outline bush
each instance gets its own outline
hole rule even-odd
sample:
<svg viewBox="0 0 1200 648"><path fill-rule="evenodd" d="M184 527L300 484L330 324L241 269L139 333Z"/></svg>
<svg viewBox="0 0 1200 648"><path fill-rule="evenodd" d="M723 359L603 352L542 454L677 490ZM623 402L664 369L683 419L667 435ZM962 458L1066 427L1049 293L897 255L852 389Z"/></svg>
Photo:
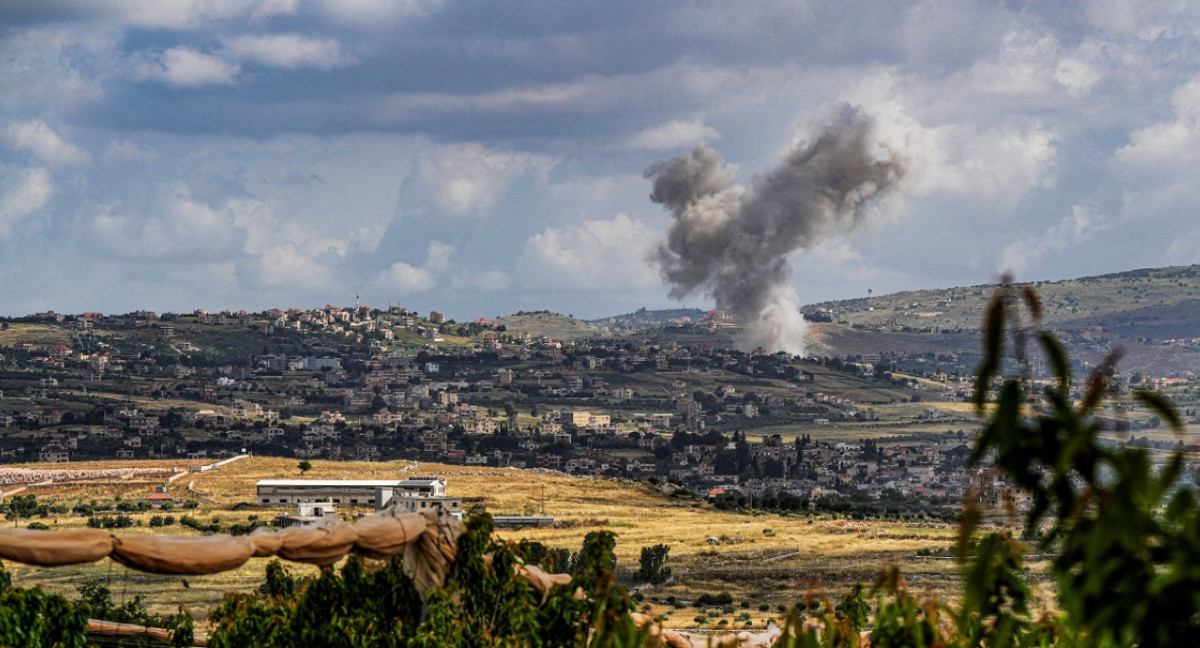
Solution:
<svg viewBox="0 0 1200 648"><path fill-rule="evenodd" d="M733 600L732 596L727 592L722 592L717 594L710 594L706 593L702 594L696 599L695 604L697 607L704 606L719 606L732 604Z"/></svg>

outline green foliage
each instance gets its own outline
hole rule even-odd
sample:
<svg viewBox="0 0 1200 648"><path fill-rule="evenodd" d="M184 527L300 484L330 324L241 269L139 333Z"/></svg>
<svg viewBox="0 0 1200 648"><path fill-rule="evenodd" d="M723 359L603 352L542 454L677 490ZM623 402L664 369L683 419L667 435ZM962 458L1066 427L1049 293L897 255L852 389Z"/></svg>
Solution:
<svg viewBox="0 0 1200 648"><path fill-rule="evenodd" d="M122 604L118 605L112 601L111 591L98 580L89 578L77 586L80 597L75 603L77 607L86 609L90 618L166 629L172 631L173 646L192 646L194 638L193 619L181 609L179 613L162 617L150 614L144 605L144 597L138 595ZM160 642L151 638L134 636L113 639L119 646L162 646Z"/></svg>
<svg viewBox="0 0 1200 648"><path fill-rule="evenodd" d="M32 517L37 514L39 505L35 495L15 495L6 502L7 508L5 515L7 519L16 523L22 519Z"/></svg>
<svg viewBox="0 0 1200 648"><path fill-rule="evenodd" d="M870 607L866 600L861 583L854 585L849 593L842 598L839 606L846 619L855 630L860 630L866 627L870 611Z"/></svg>
<svg viewBox="0 0 1200 648"><path fill-rule="evenodd" d="M557 587L544 595L533 589L517 569L531 547L495 542L490 515L470 517L466 530L458 539L457 553L444 588L429 590L422 601L410 579L403 573L403 557L396 557L370 569L360 558L352 557L339 572L325 568L317 579L297 580L277 562L268 563L265 582L257 595L230 595L209 617L216 624L208 643L216 648L251 645L288 648L381 646L388 647L493 646L634 646L629 637L645 637L632 623L630 598L613 580L612 565L613 534L593 534L578 553L578 574L569 585ZM577 599L577 589L586 595Z"/></svg>
<svg viewBox="0 0 1200 648"><path fill-rule="evenodd" d="M639 569L634 575L635 580L653 585L660 585L666 582L670 576L672 571L666 564L670 548L667 544L659 544L648 547L643 547L641 551Z"/></svg>
<svg viewBox="0 0 1200 648"><path fill-rule="evenodd" d="M1031 500L1020 537L1050 557L1059 610L1035 618L1024 558L1029 547L1006 531L980 532L982 512L968 502L961 513L958 549L964 588L955 605L911 594L897 569L884 572L869 593L857 585L834 607L829 600L798 605L787 615L778 648L858 648L865 632L872 646L887 648L1138 646L1142 648L1200 645L1200 504L1191 485L1183 483L1184 457L1176 452L1155 463L1147 450L1103 441L1097 414L1104 399L1114 394L1117 355L1109 356L1085 382L1076 404L1070 359L1053 335L1019 325L1019 305L1036 321L1042 309L1036 294L1003 288L989 307L984 326L984 356L975 383L975 404L986 420L970 457L975 464L988 463ZM230 595L209 617L215 625L208 642L213 647L254 646L297 648L489 646L623 648L646 645L649 629L633 622L633 599L615 582L615 536L609 532L589 532L578 554L532 542L512 544L495 541L491 518L485 513L470 517L444 587L419 595L398 558L374 565L352 557L339 572L327 567L315 578L298 580L277 562L269 563L259 594ZM145 618L140 599L114 607L106 589L85 583L78 605L35 590L6 589L0 596L0 645L83 646L87 613ZM1026 340L1035 341L1057 379L1033 409ZM570 570L572 583L539 593L519 574L521 564L539 562L551 572ZM643 548L637 580L666 579L667 544ZM1180 416L1160 394L1139 391L1133 398L1164 423L1180 430ZM183 614L151 621L177 629L176 644L191 640L190 619ZM735 612L730 595L703 593L696 605ZM14 521L38 506L13 500L6 509ZM207 527L186 516L183 523Z"/></svg>
<svg viewBox="0 0 1200 648"><path fill-rule="evenodd" d="M994 408L972 453L975 461L994 455L995 465L1033 500L1024 522L1039 538L1039 548L1056 554L1052 564L1065 624L1072 630L1086 634L1094 645L1137 645L1141 646L1200 645L1200 512L1194 492L1180 482L1185 457L1175 452L1156 470L1146 449L1103 443L1095 415L1105 396L1115 388L1115 366L1120 354L1112 354L1088 377L1080 404L1073 404L1071 366L1060 343L1049 332L1036 335L1058 382L1045 390L1038 416L1026 417L1020 405L1027 401L1027 380L1022 374L1002 379ZM989 392L978 387L991 385L997 376L1003 353L1005 324L1015 318L1017 299L1008 292L999 294L989 311L986 357L977 380L976 405L983 410ZM1162 396L1148 392L1137 392L1134 397L1175 429L1181 429L1179 416ZM1014 338L1014 357L1024 360L1024 336ZM1036 320L1038 308L1035 296L1026 291L1025 301Z"/></svg>
<svg viewBox="0 0 1200 648"><path fill-rule="evenodd" d="M0 646L39 646L60 648L83 648L86 644L88 609L87 605L74 605L61 596L46 594L39 588L28 589L10 588L0 594Z"/></svg>

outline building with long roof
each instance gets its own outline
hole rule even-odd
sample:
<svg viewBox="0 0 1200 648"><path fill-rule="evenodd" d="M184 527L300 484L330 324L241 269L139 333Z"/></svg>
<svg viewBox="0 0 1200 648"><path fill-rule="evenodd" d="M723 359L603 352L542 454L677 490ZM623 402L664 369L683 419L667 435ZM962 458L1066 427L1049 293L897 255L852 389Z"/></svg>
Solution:
<svg viewBox="0 0 1200 648"><path fill-rule="evenodd" d="M377 511L392 505L404 511L419 512L439 508L461 519L462 509L461 498L446 496L446 479L433 477L415 477L400 480L355 480L273 479L261 480L256 483L257 503L262 506L293 506L300 503L327 502L344 506L373 506Z"/></svg>

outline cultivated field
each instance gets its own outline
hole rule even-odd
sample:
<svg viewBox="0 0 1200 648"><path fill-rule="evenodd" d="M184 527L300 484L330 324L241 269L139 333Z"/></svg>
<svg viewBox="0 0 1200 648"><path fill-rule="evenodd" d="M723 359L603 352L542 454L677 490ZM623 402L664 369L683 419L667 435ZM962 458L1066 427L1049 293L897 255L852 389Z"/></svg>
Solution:
<svg viewBox="0 0 1200 648"><path fill-rule="evenodd" d="M748 620L757 626L776 614L779 607L791 605L816 592L839 596L855 581L871 582L880 569L895 563L909 576L910 587L953 596L958 573L950 552L955 528L921 521L857 521L824 517L724 513L691 496L672 496L646 484L569 476L544 471L482 468L406 463L315 462L303 478L334 479L439 476L448 478L448 492L496 514L547 514L557 520L554 528L497 531L497 536L508 541L535 540L549 546L578 550L586 533L605 528L617 534L618 574L626 578L636 571L641 548L661 543L670 546L668 565L676 574L666 585L643 590L650 610L677 626L713 625L721 619L743 625ZM152 576L133 572L106 560L89 566L49 569L7 564L17 585L43 584L46 588L75 597L74 587L84 578L104 578L118 603L142 594L153 612L173 612L181 604L201 619L229 591L250 591L261 583L265 561L255 558L241 569L217 575L193 577ZM200 508L173 514L189 514L202 521L243 522L253 516L268 520L284 510L252 507L256 479L301 477L294 460L252 457L203 474L188 474L174 481L172 492L178 499L196 499ZM66 505L119 495L128 500L152 493L154 482L110 479L93 482L43 484L25 491ZM729 592L737 609L699 609L690 604L700 593ZM153 512L131 514L143 525L117 533L193 533L180 525L152 530L145 525ZM86 520L75 515L42 520L54 527L83 526ZM106 466L171 466L162 462L102 462ZM296 573L313 573L313 568L295 565ZM101 464L69 464L77 470Z"/></svg>

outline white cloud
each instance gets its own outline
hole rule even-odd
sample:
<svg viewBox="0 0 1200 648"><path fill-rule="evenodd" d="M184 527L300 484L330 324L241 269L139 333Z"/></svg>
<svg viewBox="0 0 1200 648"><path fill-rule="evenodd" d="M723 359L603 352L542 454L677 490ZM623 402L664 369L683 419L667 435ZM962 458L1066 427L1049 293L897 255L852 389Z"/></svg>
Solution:
<svg viewBox="0 0 1200 648"><path fill-rule="evenodd" d="M217 22L249 19L256 22L276 16L296 13L299 0L156 0L149 2L142 0L93 0L94 8L127 23L141 27L183 30Z"/></svg>
<svg viewBox="0 0 1200 648"><path fill-rule="evenodd" d="M40 28L21 30L13 26L0 41L0 88L0 113L8 117L23 115L45 117L51 115L66 115L105 98L109 73L115 67L117 40L111 33L65 28Z"/></svg>
<svg viewBox="0 0 1200 648"><path fill-rule="evenodd" d="M439 274L443 272L449 267L451 258L454 252L454 247L450 245L435 240L430 242L428 250L426 262L424 267L435 274Z"/></svg>
<svg viewBox="0 0 1200 648"><path fill-rule="evenodd" d="M642 131L632 138L629 145L634 148L657 150L663 150L704 143L720 137L720 133L716 129L704 124L701 119L697 118L690 121L674 120L664 124Z"/></svg>
<svg viewBox="0 0 1200 648"><path fill-rule="evenodd" d="M175 87L196 87L208 85L230 85L235 83L240 70L238 65L226 61L219 57L183 47L175 47L142 61L137 70L137 76L142 79L162 81Z"/></svg>
<svg viewBox="0 0 1200 648"><path fill-rule="evenodd" d="M411 16L420 16L435 12L444 4L444 0L320 0L319 4L323 11L338 21L357 27L376 29L386 28L399 19Z"/></svg>
<svg viewBox="0 0 1200 648"><path fill-rule="evenodd" d="M1152 2L1144 2L1129 0L1093 0L1084 4L1083 15L1094 27L1112 32L1116 35L1128 35L1147 41L1175 38L1194 38L1200 35L1200 9L1194 3L1183 0L1171 0Z"/></svg>
<svg viewBox="0 0 1200 648"><path fill-rule="evenodd" d="M450 268L450 261L455 250L453 246L435 240L430 242L425 263L421 268L402 261L395 262L386 270L377 275L372 281L372 286L380 290L398 292L403 294L428 291L436 285L438 276Z"/></svg>
<svg viewBox="0 0 1200 648"><path fill-rule="evenodd" d="M1172 92L1172 118L1136 130L1130 135L1130 143L1116 151L1115 162L1120 168L1142 175L1157 182L1163 178L1176 179L1181 175L1187 178L1189 184L1194 176L1192 165L1197 161L1200 142L1200 76L1196 76Z"/></svg>
<svg viewBox="0 0 1200 648"><path fill-rule="evenodd" d="M225 47L232 56L244 60L250 60L271 67L294 69L302 67L312 67L324 70L328 70L353 63L353 58L344 53L337 41L333 40L309 38L293 34L283 35L253 36L240 37L224 41Z"/></svg>
<svg viewBox="0 0 1200 648"><path fill-rule="evenodd" d="M1174 238L1165 251L1166 261L1172 265L1188 265L1200 263L1200 229L1191 229L1182 235Z"/></svg>
<svg viewBox="0 0 1200 648"><path fill-rule="evenodd" d="M1039 124L1023 127L1004 126L982 129L972 124L960 123L921 129L908 141L914 171L908 185L916 194L945 194L984 197L1012 208L1026 193L1034 189L1053 186L1056 181L1056 165L1058 158L1058 139L1054 131Z"/></svg>
<svg viewBox="0 0 1200 648"><path fill-rule="evenodd" d="M1076 57L1066 57L1059 61L1055 71L1055 81L1066 89L1074 97L1080 97L1086 95L1102 78L1101 72L1088 62Z"/></svg>
<svg viewBox="0 0 1200 648"><path fill-rule="evenodd" d="M178 258L182 260L232 258L245 250L246 232L237 225L237 204L232 202L216 209L183 194L170 198L162 215L142 219L136 216L116 214L108 209L91 220L90 227L95 241L105 247L109 253L129 258L145 258L149 259Z"/></svg>
<svg viewBox="0 0 1200 648"><path fill-rule="evenodd" d="M548 170L552 165L546 158L532 154L489 150L476 142L441 147L417 162L416 176L421 185L432 194L433 201L441 209L455 215L485 212L506 194L510 187L531 170Z"/></svg>
<svg viewBox="0 0 1200 648"><path fill-rule="evenodd" d="M142 161L146 161L154 159L158 156L158 152L152 148L138 143L128 139L120 139L110 142L105 151L105 157L112 159Z"/></svg>
<svg viewBox="0 0 1200 648"><path fill-rule="evenodd" d="M1006 34L997 57L985 59L973 66L968 75L971 85L989 94L1017 96L1044 96L1051 93L1054 87L1055 66L1051 64L1057 58L1058 40L1045 32L1013 31Z"/></svg>
<svg viewBox="0 0 1200 648"><path fill-rule="evenodd" d="M998 271L1002 273L1011 273L1017 276L1023 275L1028 268L1051 252L1063 252L1071 247L1088 241L1094 233L1107 229L1110 225L1107 219L1102 215L1093 214L1088 208L1076 204L1069 213L1045 231L1025 236L1005 247L1001 254Z"/></svg>
<svg viewBox="0 0 1200 648"><path fill-rule="evenodd" d="M624 214L619 214L610 220L590 220L569 228L549 228L528 238L517 266L522 285L527 287L584 289L614 287L640 287L658 284L658 275L645 258L662 235Z"/></svg>
<svg viewBox="0 0 1200 648"><path fill-rule="evenodd" d="M485 291L499 291L508 289L512 283L512 278L509 273L498 270L477 271L466 271L455 277L453 282L455 286L462 286L479 289Z"/></svg>
<svg viewBox="0 0 1200 648"><path fill-rule="evenodd" d="M866 76L859 85L845 95L847 100L863 106L876 123L875 134L880 144L902 156L908 162L909 172L903 183L905 192L916 196L931 195L972 196L1011 210L1029 191L1053 186L1056 182L1060 139L1056 128L1017 114L995 120L986 115L973 114L970 107L949 115L928 114L920 94L912 91L911 82L889 73Z"/></svg>
<svg viewBox="0 0 1200 648"><path fill-rule="evenodd" d="M57 165L76 165L89 163L90 159L85 151L65 140L42 120L13 123L6 131L7 138L15 148L29 152L45 163Z"/></svg>
<svg viewBox="0 0 1200 648"><path fill-rule="evenodd" d="M311 293L327 293L337 289L342 283L335 271L322 260L290 244L279 244L263 249L258 254L237 261L238 277L245 286L259 289L297 291Z"/></svg>
<svg viewBox="0 0 1200 648"><path fill-rule="evenodd" d="M49 172L43 168L33 168L21 173L14 186L8 191L0 205L0 237L7 237L19 222L44 207L53 193L53 185Z"/></svg>
<svg viewBox="0 0 1200 648"><path fill-rule="evenodd" d="M416 267L404 262L395 262L385 271L375 278L373 285L382 290L393 291L404 294L428 291L434 287L435 279L432 273L425 269Z"/></svg>

